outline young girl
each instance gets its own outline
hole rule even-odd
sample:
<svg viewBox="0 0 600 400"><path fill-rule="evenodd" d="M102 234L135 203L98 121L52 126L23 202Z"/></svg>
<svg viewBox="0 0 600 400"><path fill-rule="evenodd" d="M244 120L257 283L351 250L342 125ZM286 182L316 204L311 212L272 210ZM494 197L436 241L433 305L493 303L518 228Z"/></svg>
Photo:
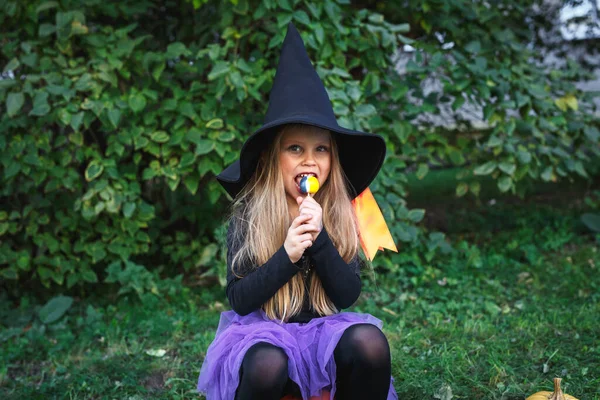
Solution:
<svg viewBox="0 0 600 400"><path fill-rule="evenodd" d="M247 140L237 161L218 176L219 181L235 200L227 234L228 256L227 296L233 310L222 313L215 339L208 349L199 377L198 390L210 400L279 399L288 394L307 399L329 393L330 399L397 399L392 383L390 347L381 330L382 322L371 315L339 311L352 305L360 295L361 285L358 252L360 234L351 201L366 188L380 170L385 154L385 143L380 136L346 129L338 125L326 92L307 55L301 38L294 26L290 24L283 46L264 125ZM321 189L312 197L301 193L299 181L305 175L312 175L320 181Z"/></svg>

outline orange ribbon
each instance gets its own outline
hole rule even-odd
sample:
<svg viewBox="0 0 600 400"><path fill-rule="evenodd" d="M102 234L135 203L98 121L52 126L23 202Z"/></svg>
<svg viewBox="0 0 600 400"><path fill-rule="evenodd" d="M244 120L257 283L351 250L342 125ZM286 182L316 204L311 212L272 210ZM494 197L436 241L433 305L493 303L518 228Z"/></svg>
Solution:
<svg viewBox="0 0 600 400"><path fill-rule="evenodd" d="M372 261L377 251L385 248L397 252L396 246L389 230L379 207L369 188L367 188L358 196L352 202L357 216L360 233L359 235L361 246L367 258Z"/></svg>

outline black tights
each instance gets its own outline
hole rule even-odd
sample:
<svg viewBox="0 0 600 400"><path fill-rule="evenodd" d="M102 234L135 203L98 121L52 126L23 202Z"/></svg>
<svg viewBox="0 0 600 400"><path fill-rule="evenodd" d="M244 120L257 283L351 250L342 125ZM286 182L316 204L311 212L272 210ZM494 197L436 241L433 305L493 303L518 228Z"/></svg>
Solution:
<svg viewBox="0 0 600 400"><path fill-rule="evenodd" d="M334 355L337 371L336 383L337 389L336 396L337 400L371 399L376 400L386 400L389 388L391 373L391 361L389 345L383 333L376 326L369 324L356 324L348 328L344 333L334 351ZM292 387L297 385L288 379L288 357L282 349L265 342L260 342L249 348L244 357L240 374L240 382L236 394L236 400L249 400L253 399L270 400L278 400L290 391Z"/></svg>

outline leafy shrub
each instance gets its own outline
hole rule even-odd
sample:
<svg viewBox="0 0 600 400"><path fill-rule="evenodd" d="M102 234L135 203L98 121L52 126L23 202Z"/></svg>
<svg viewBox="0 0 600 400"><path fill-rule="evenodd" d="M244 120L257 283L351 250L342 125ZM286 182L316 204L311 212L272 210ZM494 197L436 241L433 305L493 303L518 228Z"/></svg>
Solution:
<svg viewBox="0 0 600 400"><path fill-rule="evenodd" d="M526 49L527 35L521 28L527 9L514 8L514 18L503 18L500 11L478 5L467 14L467 26L479 26L478 30L456 29L464 2L429 2L427 6L411 0L402 15L411 16L410 26L397 16L398 6L333 0L254 0L158 2L136 1L109 5L95 0L4 2L0 11L2 30L0 101L3 108L0 117L0 275L15 294L24 288L58 288L117 281L125 292L150 292L157 283L149 269L164 277L187 274L203 280L224 283L223 222L229 200L213 176L235 160L246 137L261 124L286 27L291 20L298 25L310 55L327 88L341 126L380 133L387 139L389 152L384 168L372 187L396 239L408 246L427 242L429 260L443 247L443 235L423 235L417 226L425 211L407 209L405 172L415 170L422 179L430 168L456 165L465 167L465 181L456 189L459 196L478 187L467 179L474 174L493 174L501 191L514 190L523 176L546 180L577 174L587 176L586 167L591 157L598 154L598 129L591 124L589 103L572 85L583 73L571 62L565 70L544 71L528 62L535 51ZM456 110L467 100L481 105L491 129L459 134L419 121L418 116L437 112L450 101ZM412 44L418 50L402 76L396 70L392 56L403 44ZM444 89L425 94L422 81L430 76L440 78ZM446 51L434 39L437 26L457 46ZM376 262L389 266L397 263L394 255Z"/></svg>

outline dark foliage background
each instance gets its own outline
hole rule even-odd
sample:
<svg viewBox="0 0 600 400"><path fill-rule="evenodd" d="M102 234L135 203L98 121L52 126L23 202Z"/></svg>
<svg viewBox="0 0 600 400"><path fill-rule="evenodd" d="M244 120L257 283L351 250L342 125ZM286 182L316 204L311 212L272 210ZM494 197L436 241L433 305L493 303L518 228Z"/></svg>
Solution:
<svg viewBox="0 0 600 400"><path fill-rule="evenodd" d="M214 285L223 281L223 220L230 200L213 177L236 158L242 142L262 121L286 25L292 20L302 33L308 52L327 88L341 126L383 134L388 144L388 158L372 189L403 252L377 257L375 266L383 273L397 270L412 257L429 261L452 250L443 232L428 232L419 225L425 210L407 207L408 175L423 179L432 169L459 168L455 196L480 195L482 177L493 179L497 191L525 195L531 182L555 182L594 174L600 134L594 93L578 90L574 83L589 78L593 65L568 58L559 67L541 63L549 49L564 49L565 42L544 42L539 34L555 25L558 10L535 1L476 2L461 0L440 0L391 2L332 0L127 1L66 0L58 1L5 1L0 12L0 111L0 286L14 297L25 291L48 293L118 287L119 293L158 293L175 284ZM398 57L407 62L398 68Z"/></svg>

